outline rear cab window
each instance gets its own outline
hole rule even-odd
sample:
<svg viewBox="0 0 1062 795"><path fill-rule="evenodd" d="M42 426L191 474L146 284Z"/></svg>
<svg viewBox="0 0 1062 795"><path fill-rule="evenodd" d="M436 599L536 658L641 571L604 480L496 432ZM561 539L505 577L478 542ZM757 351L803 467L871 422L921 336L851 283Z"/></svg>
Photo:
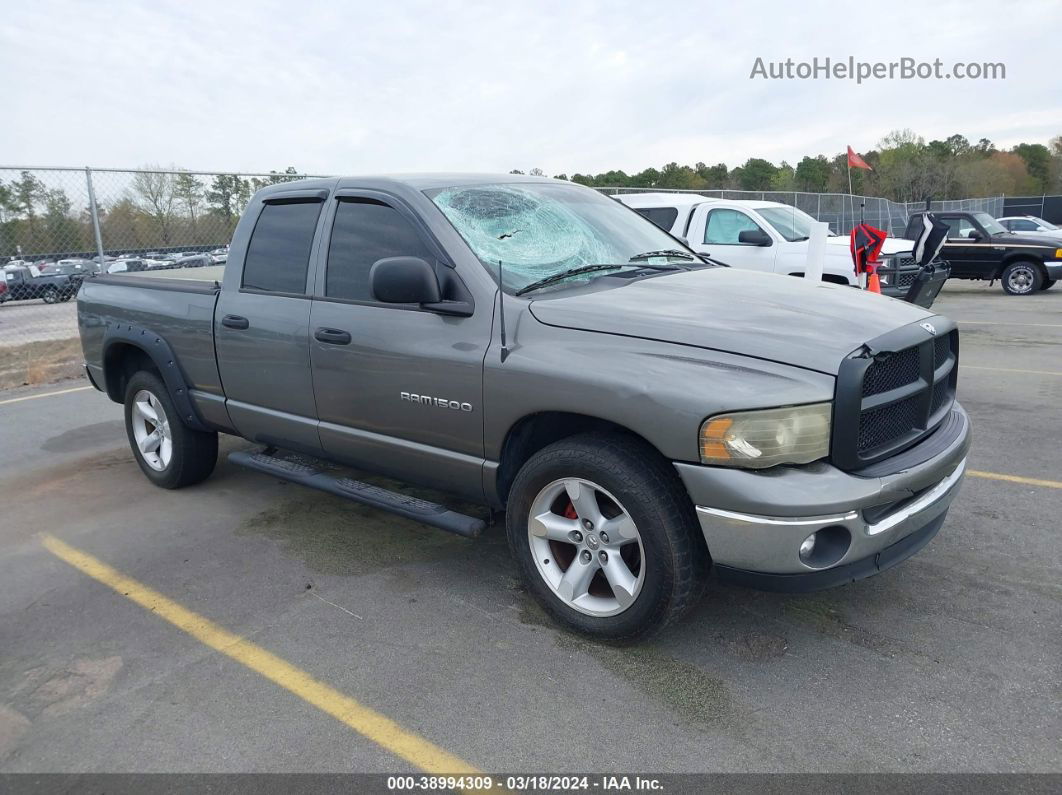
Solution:
<svg viewBox="0 0 1062 795"><path fill-rule="evenodd" d="M670 232L678 216L678 209L671 207L659 207L655 208L633 208L637 212L664 230Z"/></svg>
<svg viewBox="0 0 1062 795"><path fill-rule="evenodd" d="M323 203L320 199L268 201L262 208L249 242L242 275L241 289L264 292L300 295L305 294L309 260L317 223Z"/></svg>

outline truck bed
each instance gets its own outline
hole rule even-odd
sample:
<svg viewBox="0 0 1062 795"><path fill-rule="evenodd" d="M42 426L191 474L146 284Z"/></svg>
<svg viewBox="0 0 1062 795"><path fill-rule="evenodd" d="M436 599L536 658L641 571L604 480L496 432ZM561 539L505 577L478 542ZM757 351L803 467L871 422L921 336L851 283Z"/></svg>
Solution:
<svg viewBox="0 0 1062 795"><path fill-rule="evenodd" d="M223 427L229 425L224 406L224 397L214 351L214 312L223 268L219 266L93 276L85 279L79 295L79 319L84 357L90 375L99 388L107 389L104 379L104 352L108 339L119 336L117 327L149 330L164 337L180 367L194 404L204 418Z"/></svg>

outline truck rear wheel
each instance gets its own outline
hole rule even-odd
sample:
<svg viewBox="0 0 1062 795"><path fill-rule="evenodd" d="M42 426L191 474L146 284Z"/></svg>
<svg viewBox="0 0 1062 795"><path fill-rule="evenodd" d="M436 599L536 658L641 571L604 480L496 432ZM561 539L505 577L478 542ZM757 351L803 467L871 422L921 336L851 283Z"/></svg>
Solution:
<svg viewBox="0 0 1062 795"><path fill-rule="evenodd" d="M1005 292L1011 295L1026 295L1035 293L1040 290L1044 280L1044 275L1038 264L1028 261L1018 261L1010 264L1003 271L1001 277L1002 286Z"/></svg>
<svg viewBox="0 0 1062 795"><path fill-rule="evenodd" d="M702 594L710 561L690 501L676 475L655 450L639 440L622 436L593 434L566 438L539 451L520 469L510 493L506 521L509 544L532 595L558 621L582 633L614 640L636 640L664 627L692 606Z"/></svg>
<svg viewBox="0 0 1062 795"><path fill-rule="evenodd" d="M125 423L130 444L139 466L147 478L161 488L174 489L198 483L210 475L216 463L218 446L217 433L193 430L184 425L161 378L153 372L139 371L130 378L125 392Z"/></svg>

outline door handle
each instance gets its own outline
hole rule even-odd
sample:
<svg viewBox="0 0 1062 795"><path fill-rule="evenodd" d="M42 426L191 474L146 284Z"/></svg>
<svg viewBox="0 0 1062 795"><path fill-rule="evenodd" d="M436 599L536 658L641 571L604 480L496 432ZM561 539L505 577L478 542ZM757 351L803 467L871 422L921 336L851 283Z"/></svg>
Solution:
<svg viewBox="0 0 1062 795"><path fill-rule="evenodd" d="M317 328L314 333L314 338L320 342L329 344L346 345L350 343L352 339L350 333L342 330L331 328Z"/></svg>
<svg viewBox="0 0 1062 795"><path fill-rule="evenodd" d="M222 325L229 328L241 330L248 329L249 327L249 322L247 318L237 315L227 314L222 319Z"/></svg>

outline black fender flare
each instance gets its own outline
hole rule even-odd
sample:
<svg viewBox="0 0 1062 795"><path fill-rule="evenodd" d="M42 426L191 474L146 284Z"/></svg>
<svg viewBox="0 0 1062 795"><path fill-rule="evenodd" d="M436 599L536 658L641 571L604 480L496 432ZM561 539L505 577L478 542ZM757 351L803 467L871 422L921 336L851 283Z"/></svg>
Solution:
<svg viewBox="0 0 1062 795"><path fill-rule="evenodd" d="M192 400L188 382L171 347L164 337L148 329L129 323L108 322L103 341L102 360L106 364L110 349L116 344L129 345L142 351L155 365L184 424L190 428L200 431L214 430L204 422ZM108 396L117 402L122 402L124 396L111 394L108 388Z"/></svg>

